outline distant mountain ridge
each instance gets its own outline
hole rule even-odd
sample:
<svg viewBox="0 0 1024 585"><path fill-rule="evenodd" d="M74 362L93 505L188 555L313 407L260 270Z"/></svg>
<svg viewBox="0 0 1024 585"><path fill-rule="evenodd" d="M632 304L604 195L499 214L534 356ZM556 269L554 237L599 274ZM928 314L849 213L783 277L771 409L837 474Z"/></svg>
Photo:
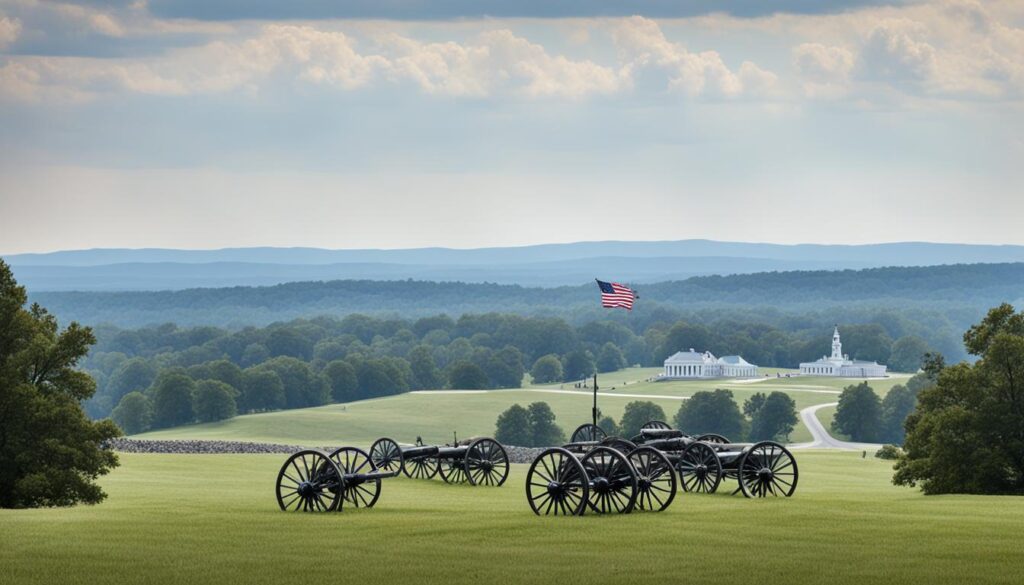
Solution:
<svg viewBox="0 0 1024 585"><path fill-rule="evenodd" d="M141 249L95 249L6 256L20 282L35 291L170 290L240 286L265 286L297 281L328 280L420 280L512 284L546 287L578 285L597 277L637 283L683 280L694 276L744 274L780 271L859 269L888 266L928 266L954 264L1024 262L1024 246L954 244L915 242L851 245L738 243L703 240L672 241L605 241L495 248L461 249L442 248L333 250L314 248L229 248L213 250Z"/></svg>

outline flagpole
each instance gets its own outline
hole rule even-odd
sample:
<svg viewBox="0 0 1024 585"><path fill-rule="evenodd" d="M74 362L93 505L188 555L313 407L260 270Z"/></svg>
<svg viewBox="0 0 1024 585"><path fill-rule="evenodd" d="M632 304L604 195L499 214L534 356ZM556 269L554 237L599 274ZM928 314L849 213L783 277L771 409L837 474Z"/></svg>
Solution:
<svg viewBox="0 0 1024 585"><path fill-rule="evenodd" d="M598 388L597 377L596 372L593 376L593 399L592 416L593 424L596 428L598 420L597 395Z"/></svg>

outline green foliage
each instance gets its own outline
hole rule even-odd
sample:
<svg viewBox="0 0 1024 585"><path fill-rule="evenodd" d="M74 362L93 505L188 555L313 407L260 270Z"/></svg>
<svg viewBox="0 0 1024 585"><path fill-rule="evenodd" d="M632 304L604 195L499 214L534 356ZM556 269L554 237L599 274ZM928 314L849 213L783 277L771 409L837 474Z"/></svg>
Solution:
<svg viewBox="0 0 1024 585"><path fill-rule="evenodd" d="M881 433L881 405L877 395L866 381L859 384L846 387L840 395L838 404L832 426L834 431L847 435L851 440L861 442L877 442Z"/></svg>
<svg viewBox="0 0 1024 585"><path fill-rule="evenodd" d="M663 340L655 360L657 362L662 362L667 358L678 351L683 351L693 348L698 351L702 351L713 346L713 336L711 332L706 326L682 322L678 322L669 329Z"/></svg>
<svg viewBox="0 0 1024 585"><path fill-rule="evenodd" d="M544 384L563 380L563 371L561 362L556 354L548 354L537 359L531 369L531 377L534 384Z"/></svg>
<svg viewBox="0 0 1024 585"><path fill-rule="evenodd" d="M689 400L683 401L674 421L677 428L690 435L698 435L708 433L715 433L723 435L734 441L742 440L744 433L745 422L731 391L723 389L717 389L711 392L703 391L694 393Z"/></svg>
<svg viewBox="0 0 1024 585"><path fill-rule="evenodd" d="M892 351L887 365L891 371L900 372L916 373L921 367L925 354L929 353L931 350L927 342L923 339L915 335L902 337L895 342L892 347Z"/></svg>
<svg viewBox="0 0 1024 585"><path fill-rule="evenodd" d="M285 395L283 382L276 372L270 369L263 369L256 367L243 370L243 380L244 394L246 401L246 408L251 411L265 411L283 408L285 404Z"/></svg>
<svg viewBox="0 0 1024 585"><path fill-rule="evenodd" d="M876 451L875 456L877 458L885 460L897 460L902 453L901 449L897 445L891 444L886 444Z"/></svg>
<svg viewBox="0 0 1024 585"><path fill-rule="evenodd" d="M488 376L491 388L520 388L525 372L522 353L513 346L506 346L489 357L484 368Z"/></svg>
<svg viewBox="0 0 1024 585"><path fill-rule="evenodd" d="M327 364L323 372L330 387L331 396L334 402L348 402L358 399L359 382L354 368L347 362L343 360L336 360Z"/></svg>
<svg viewBox="0 0 1024 585"><path fill-rule="evenodd" d="M153 405L153 426L157 428L171 427L191 423L194 417L192 402L195 383L184 371L180 370L164 370L157 378L150 392Z"/></svg>
<svg viewBox="0 0 1024 585"><path fill-rule="evenodd" d="M753 417L758 410L763 406L766 399L767 398L765 394L761 392L757 392L744 401L743 408L743 414L748 417Z"/></svg>
<svg viewBox="0 0 1024 585"><path fill-rule="evenodd" d="M595 366L593 357L589 351L580 349L569 353L565 357L562 364L564 381L575 381L584 379L592 376L595 372Z"/></svg>
<svg viewBox="0 0 1024 585"><path fill-rule="evenodd" d="M938 375L936 385L919 391L917 410L907 418L904 452L897 463L894 484L911 486L920 485L924 493L1024 494L1024 314L1016 313L1011 305L1004 304L993 309L963 336L968 351L980 358L975 364L960 363L956 366L925 369Z"/></svg>
<svg viewBox="0 0 1024 585"><path fill-rule="evenodd" d="M774 391L761 401L761 405L752 412L749 437L750 441L776 440L784 442L788 440L790 434L798 421L795 401L787 393ZM747 411L747 403L745 403L743 411Z"/></svg>
<svg viewBox="0 0 1024 585"><path fill-rule="evenodd" d="M533 438L531 432L529 416L527 410L518 404L514 404L500 414L496 422L495 439L505 445L522 446L533 446Z"/></svg>
<svg viewBox="0 0 1024 585"><path fill-rule="evenodd" d="M555 424L555 416L549 405L545 402L533 402L527 408L530 431L534 446L546 447L560 445L565 442L565 436L561 428Z"/></svg>
<svg viewBox="0 0 1024 585"><path fill-rule="evenodd" d="M609 416L604 416L599 418L598 423L598 427L602 429L608 436L624 436L619 426L613 418Z"/></svg>
<svg viewBox="0 0 1024 585"><path fill-rule="evenodd" d="M625 407L624 412L620 422L618 431L623 437L628 438L633 437L639 434L641 426L645 423L652 420L659 420L663 421L667 418L664 411L658 404L648 401L631 401Z"/></svg>
<svg viewBox="0 0 1024 585"><path fill-rule="evenodd" d="M894 385L881 401L881 439L898 445L904 442L904 421L915 409L917 400L916 393L902 385Z"/></svg>
<svg viewBox="0 0 1024 585"><path fill-rule="evenodd" d="M489 381L485 372L478 365L465 361L454 363L450 368L448 375L450 388L459 389L486 389L489 385Z"/></svg>
<svg viewBox="0 0 1024 585"><path fill-rule="evenodd" d="M444 384L442 373L437 366L434 357L433 352L430 346L423 344L415 347L410 353L408 358L414 381L412 387L418 389L432 389L441 388Z"/></svg>
<svg viewBox="0 0 1024 585"><path fill-rule="evenodd" d="M95 339L91 330L72 322L61 332L55 318L37 304L25 309L27 298L24 287L18 286L9 267L0 259L0 472L0 508L17 508L73 505L77 503L98 503L107 496L94 481L118 465L116 454L101 445L122 433L112 421L90 422L79 404L93 395L96 385L91 377L77 369L78 362L86 355Z"/></svg>
<svg viewBox="0 0 1024 585"><path fill-rule="evenodd" d="M140 357L135 357L126 360L114 371L106 386L106 394L113 404L117 404L125 394L135 391L143 391L149 387L155 379L158 372L156 365L150 360Z"/></svg>
<svg viewBox="0 0 1024 585"><path fill-rule="evenodd" d="M622 352L616 345L609 341L603 345L597 359L596 364L597 371L600 373L614 372L626 367L626 360Z"/></svg>
<svg viewBox="0 0 1024 585"><path fill-rule="evenodd" d="M275 372L282 381L285 398L285 407L290 408L298 408L323 405L330 401L330 392L327 384L321 377L316 375L305 362L293 357L280 356L271 359L261 364L259 368Z"/></svg>
<svg viewBox="0 0 1024 585"><path fill-rule="evenodd" d="M197 383L193 398L193 408L196 419L200 422L213 422L230 418L237 414L237 409L235 397L239 394L233 387L223 382L215 380L204 380Z"/></svg>
<svg viewBox="0 0 1024 585"><path fill-rule="evenodd" d="M128 435L141 433L149 429L152 422L153 410L151 402L142 392L134 391L124 395L112 413L112 420Z"/></svg>

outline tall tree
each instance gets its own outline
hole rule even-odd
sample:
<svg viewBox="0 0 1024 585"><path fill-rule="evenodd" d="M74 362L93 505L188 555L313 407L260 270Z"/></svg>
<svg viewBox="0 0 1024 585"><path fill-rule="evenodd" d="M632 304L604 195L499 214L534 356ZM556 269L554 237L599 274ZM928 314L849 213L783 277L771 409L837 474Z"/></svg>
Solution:
<svg viewBox="0 0 1024 585"><path fill-rule="evenodd" d="M278 374L272 370L255 367L243 370L243 383L247 409L254 411L265 411L283 408L285 404L284 386Z"/></svg>
<svg viewBox="0 0 1024 585"><path fill-rule="evenodd" d="M840 395L838 404L832 426L833 430L846 435L853 441L868 442L875 442L880 439L881 423L881 405L877 395L866 381L856 385L847 386Z"/></svg>
<svg viewBox="0 0 1024 585"><path fill-rule="evenodd" d="M767 440L787 440L798 420L795 401L786 393L773 390L764 400L760 407L753 413L750 428L750 440L756 441Z"/></svg>
<svg viewBox="0 0 1024 585"><path fill-rule="evenodd" d="M565 356L562 364L563 370L563 376L565 381L572 381L581 380L589 377L595 373L595 366L593 357L588 350L579 349L571 352Z"/></svg>
<svg viewBox="0 0 1024 585"><path fill-rule="evenodd" d="M196 383L183 370L177 369L163 371L157 378L151 390L153 406L153 426L160 428L172 427L192 423L194 416L192 401Z"/></svg>
<svg viewBox="0 0 1024 585"><path fill-rule="evenodd" d="M1005 304L991 310L984 319L964 335L965 346L970 353L980 358L972 365L965 363L941 368L933 361L925 366L925 371L935 374L936 384L920 391L916 411L907 418L904 451L897 463L894 483L909 486L920 485L925 493L1024 494L1024 313L1016 313L1012 306Z"/></svg>
<svg viewBox="0 0 1024 585"><path fill-rule="evenodd" d="M914 411L917 401L916 394L906 386L895 384L881 401L881 439L887 443L902 444L904 440L904 423L907 417Z"/></svg>
<svg viewBox="0 0 1024 585"><path fill-rule="evenodd" d="M626 361L621 350L614 344L610 342L606 342L602 347L599 353L596 363L597 371L601 373L612 372L617 371L625 367Z"/></svg>
<svg viewBox="0 0 1024 585"><path fill-rule="evenodd" d="M919 370L926 354L932 351L926 341L920 337L911 335L899 338L893 345L891 354L887 364L892 371L914 373Z"/></svg>
<svg viewBox="0 0 1024 585"><path fill-rule="evenodd" d="M223 382L215 380L204 380L197 383L193 399L193 408L195 416L200 422L213 422L227 419L233 417L238 413L235 398L239 394L233 387Z"/></svg>
<svg viewBox="0 0 1024 585"><path fill-rule="evenodd" d="M347 362L343 360L336 360L327 364L324 369L323 373L327 380L331 390L331 395L334 402L341 403L356 400L358 396L358 379L354 368Z"/></svg>
<svg viewBox="0 0 1024 585"><path fill-rule="evenodd" d="M624 413L620 421L618 432L625 438L633 437L639 434L641 426L645 423L652 420L657 420L664 421L666 417L664 410L656 403L649 401L633 401L628 403L625 407Z"/></svg>
<svg viewBox="0 0 1024 585"><path fill-rule="evenodd" d="M433 352L430 346L421 344L417 346L410 352L408 357L409 363L413 376L413 387L417 389L436 389L441 388L444 384L443 377L435 361Z"/></svg>
<svg viewBox="0 0 1024 585"><path fill-rule="evenodd" d="M529 416L527 410L518 404L514 404L500 414L496 422L495 438L500 442L507 445L530 447L534 446L530 426Z"/></svg>
<svg viewBox="0 0 1024 585"><path fill-rule="evenodd" d="M564 434L561 428L555 424L555 415L546 402L533 402L527 408L531 436L533 440L533 445L545 447L559 445L565 442Z"/></svg>
<svg viewBox="0 0 1024 585"><path fill-rule="evenodd" d="M77 503L98 503L107 496L94 481L118 465L117 456L103 444L122 433L112 421L91 422L79 405L95 393L95 382L76 367L95 341L92 330L72 322L61 332L55 318L36 303L26 310L27 296L24 287L18 286L8 265L0 259L0 471L0 508L14 508L73 505Z"/></svg>
<svg viewBox="0 0 1024 585"><path fill-rule="evenodd" d="M117 407L113 410L111 418L125 433L131 435L147 431L151 424L153 412L151 402L142 392L134 391L123 396Z"/></svg>
<svg viewBox="0 0 1024 585"><path fill-rule="evenodd" d="M544 384L563 380L563 372L562 365L557 355L550 354L541 357L536 360L531 369L531 377L534 384Z"/></svg>
<svg viewBox="0 0 1024 585"><path fill-rule="evenodd" d="M715 433L723 435L734 441L741 440L744 435L745 425L743 416L730 390L717 389L711 392L707 391L700 391L695 393L687 400L683 401L675 418L676 427L687 434L696 435L707 433Z"/></svg>
<svg viewBox="0 0 1024 585"><path fill-rule="evenodd" d="M449 387L456 389L484 389L488 387L489 383L486 373L477 365L467 361L454 363L449 369Z"/></svg>

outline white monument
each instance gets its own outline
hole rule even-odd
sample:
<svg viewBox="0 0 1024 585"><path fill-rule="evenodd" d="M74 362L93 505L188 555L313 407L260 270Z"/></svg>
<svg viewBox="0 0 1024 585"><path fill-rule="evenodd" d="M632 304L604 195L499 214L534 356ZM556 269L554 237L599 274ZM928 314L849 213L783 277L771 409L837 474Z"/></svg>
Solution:
<svg viewBox="0 0 1024 585"><path fill-rule="evenodd" d="M843 354L838 326L835 326L832 344L832 353L830 357L824 357L814 362L800 363L800 375L844 377L885 377L887 367L876 362L850 360L848 356Z"/></svg>
<svg viewBox="0 0 1024 585"><path fill-rule="evenodd" d="M692 348L688 351L681 351L674 354L664 361L664 370L659 379L705 379L727 377L735 378L758 377L758 366L748 363L740 356L736 355L717 358L709 351L697 352Z"/></svg>

